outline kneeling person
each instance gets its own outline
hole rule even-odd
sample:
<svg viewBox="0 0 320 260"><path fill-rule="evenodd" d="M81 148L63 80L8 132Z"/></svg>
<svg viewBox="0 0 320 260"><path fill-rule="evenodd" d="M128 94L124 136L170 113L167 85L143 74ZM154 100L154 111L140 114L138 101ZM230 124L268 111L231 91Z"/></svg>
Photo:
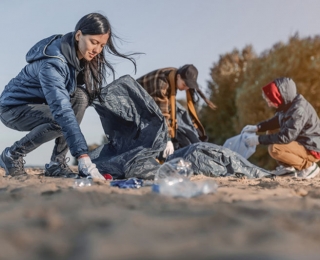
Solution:
<svg viewBox="0 0 320 260"><path fill-rule="evenodd" d="M320 121L316 112L312 106L301 94L297 94L296 86L293 80L289 78L278 78L262 88L262 95L266 101L269 107L273 107L277 109L275 116L256 125L248 125L244 127L243 132L264 132L268 130L272 130L279 129L279 132L270 134L248 137L245 141L248 146L254 146L259 144L268 145L268 151L271 157L278 161L280 165L272 173L276 175L282 175L290 172L295 173L298 177L310 179L316 176L320 171L319 167L316 163L320 158Z"/></svg>

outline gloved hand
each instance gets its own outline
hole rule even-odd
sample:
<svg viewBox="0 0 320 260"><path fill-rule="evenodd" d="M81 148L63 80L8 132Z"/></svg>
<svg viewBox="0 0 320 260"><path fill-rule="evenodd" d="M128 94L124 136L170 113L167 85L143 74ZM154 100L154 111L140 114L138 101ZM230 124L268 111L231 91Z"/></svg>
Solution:
<svg viewBox="0 0 320 260"><path fill-rule="evenodd" d="M258 145L259 143L258 137L260 136L257 135L252 135L254 136L249 136L244 140L246 145L249 147Z"/></svg>
<svg viewBox="0 0 320 260"><path fill-rule="evenodd" d="M255 125L247 125L242 129L241 133L246 132L257 132L258 131L258 127Z"/></svg>
<svg viewBox="0 0 320 260"><path fill-rule="evenodd" d="M163 158L167 158L169 155L173 154L174 150L174 147L172 141L168 141L165 149L163 152Z"/></svg>
<svg viewBox="0 0 320 260"><path fill-rule="evenodd" d="M91 177L94 179L98 179L105 180L105 179L100 173L96 167L96 165L92 163L92 162L89 156L84 157L78 158L78 165L79 175L82 176Z"/></svg>

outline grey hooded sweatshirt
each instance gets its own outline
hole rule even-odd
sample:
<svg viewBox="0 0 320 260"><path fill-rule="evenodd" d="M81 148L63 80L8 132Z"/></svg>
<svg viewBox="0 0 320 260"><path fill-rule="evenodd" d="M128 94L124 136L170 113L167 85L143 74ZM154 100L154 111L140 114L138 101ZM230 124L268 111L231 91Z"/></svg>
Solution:
<svg viewBox="0 0 320 260"><path fill-rule="evenodd" d="M314 108L301 94L297 94L296 86L293 80L289 78L279 78L274 81L282 97L284 102L277 110L275 116L265 121L259 123L258 126L259 132L263 132L268 130L272 130L280 128L279 132L274 134L264 135L259 135L259 143L264 145L275 144L287 144L293 141L295 141L304 146L307 150L311 151L320 152L320 120Z"/></svg>

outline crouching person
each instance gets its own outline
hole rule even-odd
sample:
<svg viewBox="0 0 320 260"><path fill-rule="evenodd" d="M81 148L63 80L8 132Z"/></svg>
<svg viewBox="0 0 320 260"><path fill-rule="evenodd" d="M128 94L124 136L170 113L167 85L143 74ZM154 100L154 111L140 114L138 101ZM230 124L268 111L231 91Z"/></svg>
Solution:
<svg viewBox="0 0 320 260"><path fill-rule="evenodd" d="M271 157L278 161L279 165L272 173L276 175L283 175L289 173L295 173L297 177L310 179L316 176L320 171L319 167L316 163L320 158L320 121L314 108L301 94L297 94L296 86L293 80L289 78L278 78L262 88L262 95L269 107L277 108L275 116L256 125L248 125L244 127L243 132L266 132L264 131L279 129L277 133L270 134L248 137L244 142L249 146L254 146L259 144L268 145L268 151Z"/></svg>
<svg viewBox="0 0 320 260"><path fill-rule="evenodd" d="M78 161L79 174L98 179L104 179L88 155L88 146L79 126L84 115L86 109L94 99L99 99L100 90L105 81L105 77L107 68L114 72L112 65L106 60L105 51L117 56L128 59L136 66L134 60L128 56L119 53L113 44L113 36L109 20L100 13L91 13L81 18L77 24L74 31L63 35L58 34L39 41L28 53L26 57L28 63L15 78L10 81L6 86L0 97L0 120L9 128L20 131L30 132L0 154L0 166L4 168L7 175L16 176L26 174L23 163L23 157L46 142L56 139L50 163L45 165L45 176L56 177L74 177L73 171L68 167L66 156L69 149L71 153Z"/></svg>

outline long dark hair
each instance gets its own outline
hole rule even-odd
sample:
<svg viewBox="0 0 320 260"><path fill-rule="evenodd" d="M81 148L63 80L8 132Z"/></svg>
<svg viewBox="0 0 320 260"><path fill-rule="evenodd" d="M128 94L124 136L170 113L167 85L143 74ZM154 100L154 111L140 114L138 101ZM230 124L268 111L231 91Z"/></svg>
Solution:
<svg viewBox="0 0 320 260"><path fill-rule="evenodd" d="M135 74L137 69L135 59L130 56L138 53L133 53L128 55L122 54L118 52L114 44L115 39L121 39L115 35L112 31L111 25L107 17L99 13L90 13L81 18L78 22L75 27L75 33L79 30L81 31L83 35L92 35L109 34L109 39L103 51L95 57L90 61L83 60L81 63L84 67L83 73L84 77L83 79L87 90L90 97L91 101L98 97L100 100L100 89L106 81L105 79L107 74L107 67L112 73L115 79L115 71L111 63L108 62L105 57L105 51L115 56L123 58L130 60L133 64L135 69Z"/></svg>
<svg viewBox="0 0 320 260"><path fill-rule="evenodd" d="M209 107L213 110L217 109L217 106L208 99L207 99L205 95L200 89L201 88L195 89L191 89L190 87L189 92L190 92L193 103L198 103L199 99L199 96L204 100Z"/></svg>

